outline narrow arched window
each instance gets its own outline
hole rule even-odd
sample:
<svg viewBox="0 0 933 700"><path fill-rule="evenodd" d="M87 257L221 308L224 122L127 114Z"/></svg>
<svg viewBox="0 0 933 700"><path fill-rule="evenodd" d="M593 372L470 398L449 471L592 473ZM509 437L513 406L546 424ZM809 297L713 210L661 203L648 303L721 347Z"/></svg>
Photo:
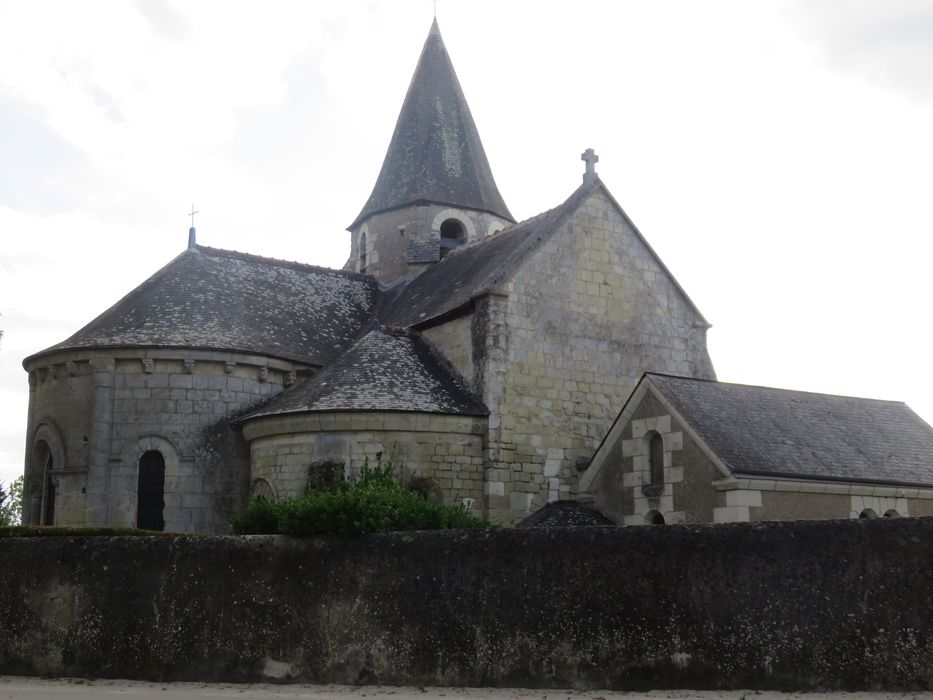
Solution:
<svg viewBox="0 0 933 700"><path fill-rule="evenodd" d="M663 485L664 481L664 450L663 439L660 434L656 433L651 437L649 450L650 470L650 481L651 485Z"/></svg>
<svg viewBox="0 0 933 700"><path fill-rule="evenodd" d="M48 453L45 466L45 499L42 524L50 526L55 524L56 481L52 478L51 472L54 467L54 459L47 445L43 442L42 444Z"/></svg>
<svg viewBox="0 0 933 700"><path fill-rule="evenodd" d="M661 525L665 524L665 520L662 514L657 510L650 510L645 516L644 524L655 525Z"/></svg>
<svg viewBox="0 0 933 700"><path fill-rule="evenodd" d="M358 247L359 269L361 273L366 271L367 265L367 236L365 231L360 233Z"/></svg>
<svg viewBox="0 0 933 700"><path fill-rule="evenodd" d="M161 452L151 450L144 453L140 459L139 463L138 486L137 527L141 529L161 531L165 528L164 516L165 459Z"/></svg>
<svg viewBox="0 0 933 700"><path fill-rule="evenodd" d="M450 218L441 223L440 230L440 256L443 258L454 248L466 242L466 230L462 222L454 218Z"/></svg>

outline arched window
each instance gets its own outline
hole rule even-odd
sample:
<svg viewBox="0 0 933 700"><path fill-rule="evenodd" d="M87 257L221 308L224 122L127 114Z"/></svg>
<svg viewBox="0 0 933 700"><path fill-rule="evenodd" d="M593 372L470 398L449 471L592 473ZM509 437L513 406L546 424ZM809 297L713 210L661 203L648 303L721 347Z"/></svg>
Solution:
<svg viewBox="0 0 933 700"><path fill-rule="evenodd" d="M367 236L365 231L361 231L359 238L358 248L359 270L361 273L366 271L367 265Z"/></svg>
<svg viewBox="0 0 933 700"><path fill-rule="evenodd" d="M440 226L440 257L444 257L454 248L466 242L466 230L462 222L454 218L449 218L442 222Z"/></svg>
<svg viewBox="0 0 933 700"><path fill-rule="evenodd" d="M273 503L276 499L274 490L269 481L263 478L256 478L252 483L250 490L250 497L265 500Z"/></svg>
<svg viewBox="0 0 933 700"><path fill-rule="evenodd" d="M650 510L645 516L645 524L654 525L661 525L665 524L665 520L663 516L659 511L655 510Z"/></svg>
<svg viewBox="0 0 933 700"><path fill-rule="evenodd" d="M164 530L164 503L165 459L161 452L150 450L143 454L139 462L138 488L137 527L141 529L160 531Z"/></svg>
<svg viewBox="0 0 933 700"><path fill-rule="evenodd" d="M884 514L884 518L897 518L901 517L900 513L894 509L888 509Z"/></svg>
<svg viewBox="0 0 933 700"><path fill-rule="evenodd" d="M650 471L650 483L653 485L663 485L664 481L664 448L662 435L655 433L651 436L649 449Z"/></svg>
<svg viewBox="0 0 933 700"><path fill-rule="evenodd" d="M51 473L54 466L54 458L47 444L43 441L39 441L35 449L38 457L44 461L44 498L42 516L42 524L50 526L55 524L55 516L56 484L52 477Z"/></svg>
<svg viewBox="0 0 933 700"><path fill-rule="evenodd" d="M859 519L869 519L878 518L877 514L874 510L870 508L865 508L867 509L862 510L859 515Z"/></svg>

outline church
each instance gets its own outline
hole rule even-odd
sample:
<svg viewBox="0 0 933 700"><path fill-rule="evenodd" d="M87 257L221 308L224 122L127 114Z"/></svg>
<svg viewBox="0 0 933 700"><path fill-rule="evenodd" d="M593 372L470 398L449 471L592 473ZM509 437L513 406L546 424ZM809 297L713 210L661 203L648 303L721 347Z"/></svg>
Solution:
<svg viewBox="0 0 933 700"><path fill-rule="evenodd" d="M597 155L587 148L582 184L550 210L516 223L497 186L482 143L435 20L428 34L371 195L350 225L351 255L341 271L198 245L193 227L186 250L69 338L23 360L30 387L23 513L26 524L110 526L221 534L252 495L273 499L299 495L315 476L338 465L351 477L365 464L390 463L425 494L505 525L623 525L933 515L933 430L904 404L717 382L707 348L707 322L596 173Z"/></svg>
<svg viewBox="0 0 933 700"><path fill-rule="evenodd" d="M197 245L193 228L185 251L69 338L23 360L30 386L23 520L35 524L132 526L186 532L223 533L251 495L278 498L300 494L316 466L341 461L351 473L382 456L442 499L500 523L515 523L548 503L576 499L581 475L644 371L714 380L705 339L709 325L595 172L597 156L587 149L582 184L548 211L517 223L499 192L476 127L435 20L428 34L372 193L350 226L351 256L341 271Z"/></svg>

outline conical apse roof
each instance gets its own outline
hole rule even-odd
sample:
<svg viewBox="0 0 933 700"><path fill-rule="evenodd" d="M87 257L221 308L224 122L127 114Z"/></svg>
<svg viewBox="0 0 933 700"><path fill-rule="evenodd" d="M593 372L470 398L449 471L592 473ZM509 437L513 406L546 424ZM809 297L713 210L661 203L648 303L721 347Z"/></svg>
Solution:
<svg viewBox="0 0 933 700"><path fill-rule="evenodd" d="M476 127L435 20L430 30L404 102L381 170L371 196L350 228L354 227L370 215L423 202L446 204L489 212L508 220L514 221L497 188Z"/></svg>

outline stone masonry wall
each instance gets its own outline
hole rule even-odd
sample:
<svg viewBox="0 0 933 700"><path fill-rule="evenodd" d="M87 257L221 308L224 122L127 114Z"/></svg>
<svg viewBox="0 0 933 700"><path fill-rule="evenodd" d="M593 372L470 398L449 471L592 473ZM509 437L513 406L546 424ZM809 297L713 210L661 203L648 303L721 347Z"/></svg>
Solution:
<svg viewBox="0 0 933 700"><path fill-rule="evenodd" d="M26 471L31 491L44 497L44 453L35 451L36 439L54 443L58 435L65 458L56 494L55 523L127 526L136 524L138 470L139 460L146 451L156 450L165 457L165 528L172 531L217 533L229 531L229 518L245 504L249 473L248 445L226 422L229 418L277 392L297 378L297 367L281 361L222 352L157 350L65 351L43 361L43 366L32 370L37 386L30 408L30 432ZM31 508L29 522L38 522L44 506ZM40 426L44 424L56 427L55 435Z"/></svg>
<svg viewBox="0 0 933 700"><path fill-rule="evenodd" d="M350 538L291 539L278 537L0 538L0 674L203 681L292 681L359 684L495 686L640 690L651 688L913 690L933 689L933 519L906 518L891 520L610 528L541 528L389 534Z"/></svg>
<svg viewBox="0 0 933 700"><path fill-rule="evenodd" d="M373 215L351 233L351 255L343 269L363 272L359 255L361 234L366 234L366 272L375 276L381 284L389 285L400 278L416 276L429 264L440 260L439 227L446 219L455 218L464 225L466 242L475 241L493 232L504 228L511 223L489 213L437 204L416 205Z"/></svg>
<svg viewBox="0 0 933 700"><path fill-rule="evenodd" d="M251 481L264 480L270 485L274 498L301 495L308 482L308 470L313 463L328 460L343 460L349 474L356 475L366 461L374 467L381 452L383 464L390 462L401 469L401 477L419 476L429 480L445 503L461 504L482 515L483 473L483 437L486 419L418 413L346 412L341 413L315 413L265 418L247 425L244 433L250 441L252 470Z"/></svg>
<svg viewBox="0 0 933 700"><path fill-rule="evenodd" d="M507 522L523 517L548 501L575 496L578 460L588 460L645 370L703 378L715 378L706 347L705 324L605 193L597 189L562 228L529 258L502 291L503 296L490 296L485 307L485 350L482 362L484 401L490 410L489 469L486 486L491 517Z"/></svg>

